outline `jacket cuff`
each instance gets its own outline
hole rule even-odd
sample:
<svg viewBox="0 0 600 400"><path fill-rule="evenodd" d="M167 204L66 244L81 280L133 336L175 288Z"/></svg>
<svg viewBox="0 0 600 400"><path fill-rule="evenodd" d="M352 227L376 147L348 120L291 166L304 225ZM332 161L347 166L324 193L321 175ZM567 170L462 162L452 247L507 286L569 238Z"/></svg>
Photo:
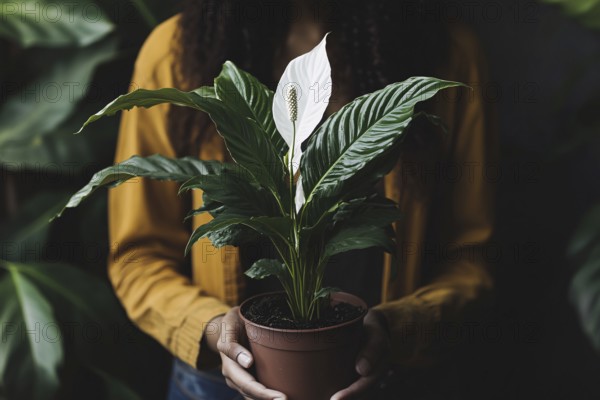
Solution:
<svg viewBox="0 0 600 400"><path fill-rule="evenodd" d="M231 307L215 298L204 298L197 307L192 309L188 314L179 328L173 335L172 344L172 351L174 355L192 367L196 369L200 351L200 345L206 326L212 319L229 311Z"/></svg>

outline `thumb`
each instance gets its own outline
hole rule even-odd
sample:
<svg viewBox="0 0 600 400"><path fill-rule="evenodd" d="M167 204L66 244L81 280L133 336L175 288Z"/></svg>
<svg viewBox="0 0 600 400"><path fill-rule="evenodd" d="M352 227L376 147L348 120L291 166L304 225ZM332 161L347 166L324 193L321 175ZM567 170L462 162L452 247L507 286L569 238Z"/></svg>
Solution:
<svg viewBox="0 0 600 400"><path fill-rule="evenodd" d="M240 365L245 368L249 368L253 362L253 358L250 351L240 344L246 331L243 329L243 325L236 316L237 316L235 308L224 316L221 326L221 334L217 345L217 349L226 356Z"/></svg>

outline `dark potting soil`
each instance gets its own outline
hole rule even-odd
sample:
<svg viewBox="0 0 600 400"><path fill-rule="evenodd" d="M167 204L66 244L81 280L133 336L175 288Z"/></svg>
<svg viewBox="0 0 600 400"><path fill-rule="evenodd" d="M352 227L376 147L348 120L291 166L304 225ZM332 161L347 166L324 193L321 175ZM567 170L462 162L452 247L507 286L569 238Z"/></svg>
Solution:
<svg viewBox="0 0 600 400"><path fill-rule="evenodd" d="M257 324L279 329L314 329L327 327L350 321L362 315L365 310L361 307L346 303L339 303L334 306L329 305L322 310L319 319L307 322L300 322L293 320L292 314L287 302L284 294L273 294L259 297L246 304L242 310L243 315L249 320Z"/></svg>

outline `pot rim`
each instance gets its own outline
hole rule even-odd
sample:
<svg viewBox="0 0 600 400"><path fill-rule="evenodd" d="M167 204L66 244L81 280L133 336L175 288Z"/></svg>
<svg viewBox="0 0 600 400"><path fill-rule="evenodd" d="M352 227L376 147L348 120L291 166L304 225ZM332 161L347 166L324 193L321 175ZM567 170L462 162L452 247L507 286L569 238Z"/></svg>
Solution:
<svg viewBox="0 0 600 400"><path fill-rule="evenodd" d="M285 293L284 291L272 291L255 295L244 300L240 305L238 309L238 314L245 324L249 324L255 327L271 331L285 333L309 333L322 332L337 329L351 325L364 318L368 311L368 307L364 301L364 300L357 296L350 293L340 291L332 294L333 297L337 293L343 294L354 297L360 301L360 305L363 309L361 315L351 320L343 322L338 324L320 328L296 329L292 329L274 328L256 323L246 318L242 313L242 307L247 303L254 299L269 295Z"/></svg>

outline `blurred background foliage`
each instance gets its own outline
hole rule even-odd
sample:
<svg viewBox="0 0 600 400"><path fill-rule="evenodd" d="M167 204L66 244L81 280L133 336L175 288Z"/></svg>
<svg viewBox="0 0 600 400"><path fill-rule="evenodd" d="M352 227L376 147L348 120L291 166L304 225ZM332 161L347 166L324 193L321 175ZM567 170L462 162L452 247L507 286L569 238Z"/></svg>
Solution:
<svg viewBox="0 0 600 400"><path fill-rule="evenodd" d="M600 201L590 206L577 226L569 242L567 249L567 256L575 271L569 290L570 299L577 310L582 327L595 349L600 353ZM593 149L600 137L600 88L595 88L584 102L573 113L568 124L573 133L568 141L557 148L556 155L569 157L577 153L578 147L589 146ZM575 18L585 27L596 30L600 30L600 0L543 0L548 3L559 5L567 15ZM572 70L564 81L561 93L566 93L574 87L590 67L595 69L600 63L600 52L595 52L589 57L584 59ZM564 100L561 96L556 103L560 108L565 106ZM600 153L596 146L596 157L600 160ZM596 185L600 177L596 176ZM595 71L600 75L600 70Z"/></svg>
<svg viewBox="0 0 600 400"><path fill-rule="evenodd" d="M139 0L133 1L104 0L98 1L10 1L0 0L0 156L2 188L0 220L0 321L2 327L0 345L0 398L15 399L122 399L151 398L164 391L169 359L162 349L131 325L108 283L105 270L108 246L105 196L98 196L83 209L51 224L49 219L66 198L97 170L112 163L119 119L106 119L85 135L72 136L85 119L118 95L128 90L134 61L141 44L152 28L175 12L176 2Z"/></svg>
<svg viewBox="0 0 600 400"><path fill-rule="evenodd" d="M132 326L113 294L106 277L107 234L105 197L99 195L49 225L48 219L68 195L85 183L96 170L112 163L119 118L106 118L91 126L84 135L72 135L89 115L129 88L134 58L151 29L176 11L177 2L153 0L0 1L0 399L139 399L164 398L170 358L159 346ZM466 357L450 371L413 381L418 393L434 379L441 386L460 387L459 393L483 399L482 390L496 389L496 398L598 398L600 390L594 380L600 368L582 332L600 352L600 205L595 205L599 197L600 69L600 0L512 1L502 5L503 17L498 21L485 17L485 1L479 7L466 0L459 3L474 9L479 18L465 18L479 33L487 53L493 78L506 95L495 100L500 112L502 170L513 177L499 182L498 230L496 237L505 256L498 274L499 304L494 322L517 334L477 353L481 359ZM578 312L583 329L578 328L572 304Z"/></svg>
<svg viewBox="0 0 600 400"><path fill-rule="evenodd" d="M600 28L600 0L542 0L547 3L560 5L566 14L579 20L584 26L596 29Z"/></svg>

